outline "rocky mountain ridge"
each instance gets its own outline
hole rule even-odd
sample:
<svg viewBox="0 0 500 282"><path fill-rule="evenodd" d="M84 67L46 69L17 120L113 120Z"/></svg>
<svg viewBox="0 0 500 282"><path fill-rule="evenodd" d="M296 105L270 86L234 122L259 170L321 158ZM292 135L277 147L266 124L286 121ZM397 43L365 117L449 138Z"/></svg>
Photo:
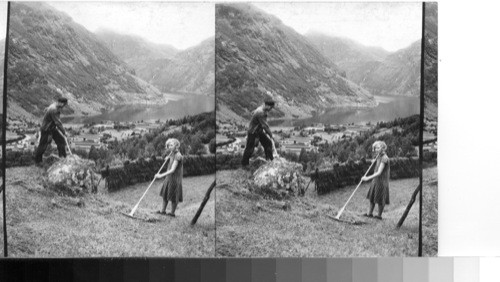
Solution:
<svg viewBox="0 0 500 282"><path fill-rule="evenodd" d="M195 46L179 52L172 59L165 59L156 61L153 65L151 74L147 81L156 86L164 92L173 93L211 94L214 94L215 68L215 46L214 37L210 37L199 44Z"/></svg>
<svg viewBox="0 0 500 282"><path fill-rule="evenodd" d="M420 93L420 56L421 42L419 40L406 47L394 52L389 52L379 47L369 47L361 44L350 39L330 36L315 32L306 33L306 36L324 55L335 63L342 69L346 71L347 78L363 87L375 95L418 96Z"/></svg>
<svg viewBox="0 0 500 282"><path fill-rule="evenodd" d="M121 34L107 30L99 30L97 33L98 37L120 58L126 62L134 71L141 78L155 86L163 92L172 93L209 94L214 94L214 37L209 38L194 46L185 50L178 50L170 46L154 44L140 37Z"/></svg>
<svg viewBox="0 0 500 282"><path fill-rule="evenodd" d="M438 42L438 8L437 3L425 3L425 29L424 33L425 39L424 68L424 80L425 118L431 121L437 121L438 117Z"/></svg>

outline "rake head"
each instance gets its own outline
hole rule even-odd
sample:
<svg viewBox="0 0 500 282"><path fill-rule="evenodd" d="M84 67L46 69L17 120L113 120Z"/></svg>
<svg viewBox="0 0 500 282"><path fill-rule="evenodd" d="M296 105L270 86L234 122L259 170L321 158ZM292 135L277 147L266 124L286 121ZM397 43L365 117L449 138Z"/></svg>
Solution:
<svg viewBox="0 0 500 282"><path fill-rule="evenodd" d="M129 218L135 219L136 220L140 220L146 222L153 223L159 221L160 221L160 219L152 217L148 218L143 218L134 216L130 213L121 212L119 213Z"/></svg>
<svg viewBox="0 0 500 282"><path fill-rule="evenodd" d="M348 220L340 219L340 217L339 215L335 216L336 217L329 215L326 216L334 220L339 222L346 223L354 225L362 225L367 223L363 221L352 220Z"/></svg>

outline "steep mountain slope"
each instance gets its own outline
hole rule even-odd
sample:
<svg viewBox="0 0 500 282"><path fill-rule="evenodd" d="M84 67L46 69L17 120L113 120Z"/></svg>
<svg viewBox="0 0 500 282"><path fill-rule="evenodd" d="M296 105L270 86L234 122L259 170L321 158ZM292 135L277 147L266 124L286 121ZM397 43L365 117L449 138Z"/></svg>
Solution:
<svg viewBox="0 0 500 282"><path fill-rule="evenodd" d="M101 30L97 32L98 37L120 58L126 62L135 72L138 76L165 92L208 94L214 94L214 38L210 38L205 40L196 46L180 51L170 46L154 44L147 41L139 37L119 34L109 31Z"/></svg>
<svg viewBox="0 0 500 282"><path fill-rule="evenodd" d="M149 75L148 69L150 64L155 61L160 59L171 58L179 51L172 46L152 43L140 37L131 35L121 34L115 32L107 29L98 29L95 33L98 38L116 55L134 69L137 75L142 78Z"/></svg>
<svg viewBox="0 0 500 282"><path fill-rule="evenodd" d="M363 87L375 95L394 95L415 96L419 95L420 75L420 41L415 42L408 47L392 53L388 52L381 48L375 47L368 47L349 39L329 36L318 33L311 32L306 35L309 40L327 57L342 69L346 71L347 78Z"/></svg>
<svg viewBox="0 0 500 282"><path fill-rule="evenodd" d="M0 113L3 112L3 95L4 73L4 69L5 49L5 39L1 39L3 40L0 40L0 93L2 93L0 96ZM1 126L0 128L1 130Z"/></svg>
<svg viewBox="0 0 500 282"><path fill-rule="evenodd" d="M313 43L325 56L331 60L342 69L346 71L347 78L357 83L361 82L366 75L366 70L378 65L391 53L379 47L368 47L348 38L335 37L316 32L308 32L305 35L311 43Z"/></svg>
<svg viewBox="0 0 500 282"><path fill-rule="evenodd" d="M70 111L79 114L97 113L103 108L117 104L140 103L147 100L158 101L162 98L160 92L155 88L131 74L129 68L92 34L65 14L44 3L23 3L19 2L11 4L9 56L8 66L9 106L11 115L31 118L41 115L44 108L56 98L62 96L68 98Z"/></svg>
<svg viewBox="0 0 500 282"><path fill-rule="evenodd" d="M377 103L368 92L344 78L341 70L322 55L306 38L284 24L278 19L248 4L217 4L216 9L216 82L217 104L222 116L228 117L234 114L248 118L252 110L261 104L269 96L278 102L274 115L289 118L309 115L319 109L350 106L373 106Z"/></svg>
<svg viewBox="0 0 500 282"><path fill-rule="evenodd" d="M428 119L437 121L438 93L438 30L437 26L438 16L437 3L425 3L425 42L424 65L424 81L425 117Z"/></svg>
<svg viewBox="0 0 500 282"><path fill-rule="evenodd" d="M420 40L415 42L408 47L397 51L389 55L379 64L368 70L365 77L359 83L373 94L376 95L391 95L414 96L420 95L420 70L421 44Z"/></svg>
<svg viewBox="0 0 500 282"><path fill-rule="evenodd" d="M169 45L152 43L138 36L132 35L121 34L108 29L98 29L95 33L98 38L105 43L110 50L127 63L134 62L139 59L151 59L170 58L180 51L174 47Z"/></svg>
<svg viewBox="0 0 500 282"><path fill-rule="evenodd" d="M4 62L5 56L4 58L5 52L5 39L1 39L3 40L0 40L0 74L2 77L3 78L4 70ZM3 84L3 79L2 79L1 83Z"/></svg>
<svg viewBox="0 0 500 282"><path fill-rule="evenodd" d="M179 52L171 59L157 60L151 67L151 76L145 79L160 89L164 92L177 93L214 94L215 68L215 45L214 38L212 37L203 41L199 44L195 46Z"/></svg>

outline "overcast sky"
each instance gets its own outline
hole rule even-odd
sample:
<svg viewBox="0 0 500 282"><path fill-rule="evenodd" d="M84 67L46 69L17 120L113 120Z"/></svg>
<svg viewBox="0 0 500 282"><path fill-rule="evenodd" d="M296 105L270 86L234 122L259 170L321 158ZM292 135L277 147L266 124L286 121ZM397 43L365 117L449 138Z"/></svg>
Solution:
<svg viewBox="0 0 500 282"><path fill-rule="evenodd" d="M49 4L57 9L66 13L76 22L93 32L100 28L106 28L121 33L137 35L155 43L171 45L178 49L185 49L195 45L215 34L215 8L213 3L190 3L142 2L49 2Z"/></svg>
<svg viewBox="0 0 500 282"><path fill-rule="evenodd" d="M311 30L321 32L325 34L350 38L367 46L378 46L392 52L406 47L421 38L422 28L422 3L384 3L256 3L255 5L263 10L276 16L286 25L303 34Z"/></svg>
<svg viewBox="0 0 500 282"><path fill-rule="evenodd" d="M7 17L7 2L0 2L0 39L5 39L6 35Z"/></svg>

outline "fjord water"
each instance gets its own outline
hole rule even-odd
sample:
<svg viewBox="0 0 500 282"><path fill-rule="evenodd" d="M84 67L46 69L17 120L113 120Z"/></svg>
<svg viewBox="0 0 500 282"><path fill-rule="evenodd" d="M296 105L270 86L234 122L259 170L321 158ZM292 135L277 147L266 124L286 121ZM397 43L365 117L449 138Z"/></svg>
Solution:
<svg viewBox="0 0 500 282"><path fill-rule="evenodd" d="M364 124L369 122L374 123L382 121L390 121L398 118L402 118L421 113L420 112L420 98L418 97L381 96L374 96L379 103L377 107L371 108L358 108L332 109L323 114L310 118L294 122L295 125L315 123L334 124L348 124L352 123L359 124Z"/></svg>
<svg viewBox="0 0 500 282"><path fill-rule="evenodd" d="M119 105L110 110L106 111L101 114L93 116L67 117L63 119L63 122L86 123L98 123L104 121L113 121L128 122L145 120L160 120L164 121L170 119L178 119L190 115L195 115L200 113L213 111L215 108L215 100L214 96L198 95L190 95L190 96L176 100L170 100L165 104L141 104Z"/></svg>

